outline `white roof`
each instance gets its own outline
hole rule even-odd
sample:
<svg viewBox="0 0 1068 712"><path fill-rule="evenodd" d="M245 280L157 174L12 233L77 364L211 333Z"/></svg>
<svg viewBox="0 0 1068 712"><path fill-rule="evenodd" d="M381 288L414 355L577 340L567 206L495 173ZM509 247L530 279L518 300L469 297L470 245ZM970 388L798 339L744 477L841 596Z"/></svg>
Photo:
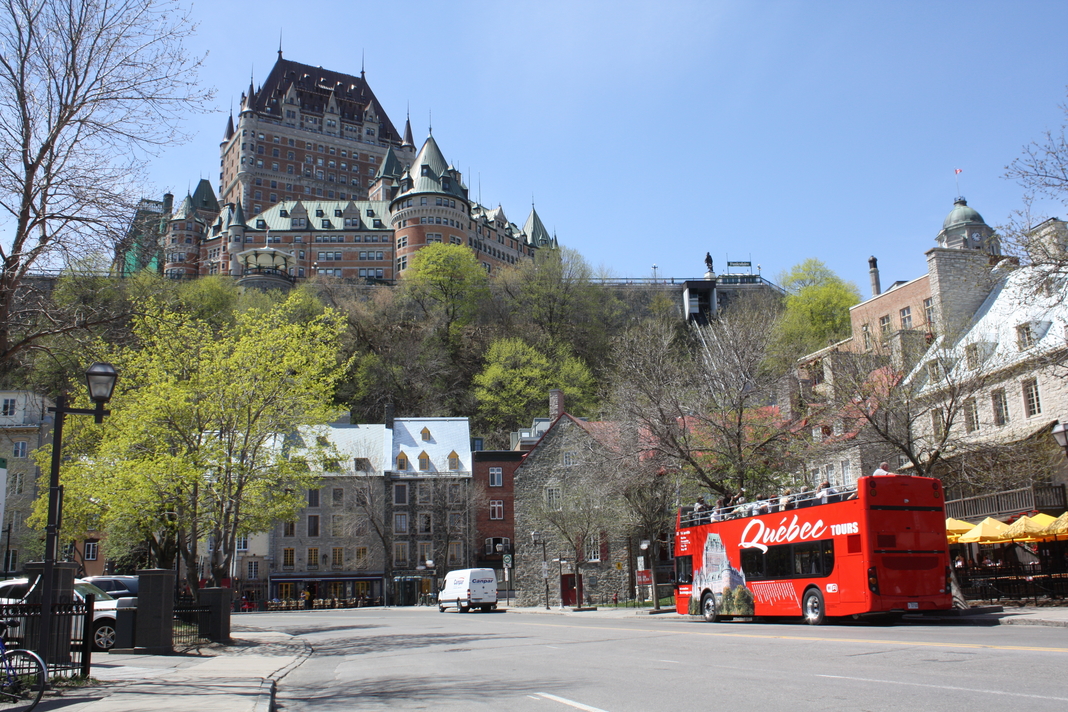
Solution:
<svg viewBox="0 0 1068 712"><path fill-rule="evenodd" d="M329 441L339 452L346 464L342 469L343 472L353 471L356 458L366 458L370 463L373 472L379 474L392 468L391 443L390 433L383 424L347 424L332 423L328 425L325 434Z"/></svg>
<svg viewBox="0 0 1068 712"><path fill-rule="evenodd" d="M397 456L403 452L407 457L414 474L418 473L423 474L437 472L458 475L458 471L449 469L449 457L454 453L459 458L459 472L469 474L472 468L469 422L467 418L397 418L394 422L392 453L391 461L395 464ZM425 453L431 461L429 470L422 471L418 470L419 459Z"/></svg>

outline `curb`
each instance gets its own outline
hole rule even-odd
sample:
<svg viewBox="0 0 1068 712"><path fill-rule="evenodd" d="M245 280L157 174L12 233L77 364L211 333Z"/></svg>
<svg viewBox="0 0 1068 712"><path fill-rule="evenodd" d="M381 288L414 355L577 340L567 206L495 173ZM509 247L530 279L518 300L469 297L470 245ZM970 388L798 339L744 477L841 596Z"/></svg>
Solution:
<svg viewBox="0 0 1068 712"><path fill-rule="evenodd" d="M277 686L275 680L268 678L261 681L260 689L257 695L257 700L253 709L254 712L275 712L276 706L276 690Z"/></svg>

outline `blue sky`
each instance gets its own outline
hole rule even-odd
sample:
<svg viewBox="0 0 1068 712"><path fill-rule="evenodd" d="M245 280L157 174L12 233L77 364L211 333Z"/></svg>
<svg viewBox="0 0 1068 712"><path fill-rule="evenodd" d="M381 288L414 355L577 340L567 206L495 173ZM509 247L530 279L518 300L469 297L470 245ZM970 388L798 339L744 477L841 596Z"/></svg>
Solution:
<svg viewBox="0 0 1068 712"><path fill-rule="evenodd" d="M432 111L434 135L447 159L463 172L473 195L522 225L533 199L546 226L591 263L618 276L642 276L695 277L704 272L703 255L710 251L721 273L727 260L757 263L770 279L806 258L817 257L868 295L867 257L878 256L884 285L925 272L925 257L956 195L954 169L961 168L960 191L991 225L1001 224L1020 204L1021 188L1001 176L1024 145L1061 124L1068 80L1068 51L1054 29L1068 25L1066 2L659 2L601 1L324 3L303 6L270 0L254 3L222 0L192 7L200 28L189 48L209 52L201 81L217 88L216 112L193 117L185 127L196 134L192 142L168 149L149 167L154 189L183 195L202 175L217 184L219 147L227 112L253 76L261 82L275 61L280 30L286 58L356 74L363 55L369 84L399 129L409 106L417 144L422 143ZM1068 218L1064 205L1044 204L1045 214Z"/></svg>

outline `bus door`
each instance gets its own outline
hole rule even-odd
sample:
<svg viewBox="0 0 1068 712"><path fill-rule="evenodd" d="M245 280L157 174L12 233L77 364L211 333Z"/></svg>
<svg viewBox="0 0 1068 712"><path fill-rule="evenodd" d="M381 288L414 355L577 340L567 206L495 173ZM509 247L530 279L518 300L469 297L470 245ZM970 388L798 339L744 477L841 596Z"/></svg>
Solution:
<svg viewBox="0 0 1068 712"><path fill-rule="evenodd" d="M865 603L868 595L866 564L863 552L860 533L846 535L839 540L842 545L839 550L841 553L837 555L835 580L841 582L838 593L838 600L842 603Z"/></svg>

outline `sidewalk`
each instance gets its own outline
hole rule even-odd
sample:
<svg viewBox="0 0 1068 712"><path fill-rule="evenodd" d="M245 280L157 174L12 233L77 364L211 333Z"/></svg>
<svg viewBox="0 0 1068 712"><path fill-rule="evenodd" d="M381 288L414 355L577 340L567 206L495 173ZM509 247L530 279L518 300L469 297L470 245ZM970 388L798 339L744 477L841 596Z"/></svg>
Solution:
<svg viewBox="0 0 1068 712"><path fill-rule="evenodd" d="M108 684L90 688L63 690L59 697L47 696L42 699L39 710L61 709L65 712L186 712L197 709L237 712L270 712L273 708L274 683L310 655L310 647L301 639L279 632L242 630L235 635L233 645L207 648L199 655L173 655L167 656L98 654L93 657L92 676Z"/></svg>
<svg viewBox="0 0 1068 712"><path fill-rule="evenodd" d="M61 696L45 696L38 709L68 712L185 712L198 709L232 712L272 712L275 682L310 656L311 648L301 639L281 632L242 629L236 633L234 645L206 648L198 655L172 655L168 656L99 654L93 657L93 677L107 684L91 688L63 690ZM922 623L988 625L1034 625L1068 627L1068 607L1011 607L989 606L954 615L918 617L904 621L904 625ZM503 607L506 614L577 616L605 619L623 619L652 616L659 620L690 622L695 618L677 615L672 608L664 608L659 615L647 608L548 609L540 607Z"/></svg>

